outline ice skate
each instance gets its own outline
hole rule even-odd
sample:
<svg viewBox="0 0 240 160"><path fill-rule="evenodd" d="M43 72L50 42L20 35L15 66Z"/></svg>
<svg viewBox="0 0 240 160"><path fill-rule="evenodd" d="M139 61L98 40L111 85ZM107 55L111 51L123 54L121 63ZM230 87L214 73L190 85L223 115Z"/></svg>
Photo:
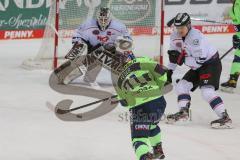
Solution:
<svg viewBox="0 0 240 160"><path fill-rule="evenodd" d="M223 129L232 128L232 121L229 116L227 112L228 111L226 111L222 113L222 118L215 120L211 122L211 127L217 129Z"/></svg>
<svg viewBox="0 0 240 160"><path fill-rule="evenodd" d="M169 124L172 124L178 121L185 121L189 120L189 108L190 104L187 105L187 106L180 109L180 111L174 114L169 114L167 117L167 122L165 123Z"/></svg>
<svg viewBox="0 0 240 160"><path fill-rule="evenodd" d="M238 74L233 74L235 75L230 75L230 79L228 81L221 84L221 91L229 93L234 93L236 89L237 85L237 81L239 76Z"/></svg>
<svg viewBox="0 0 240 160"><path fill-rule="evenodd" d="M141 157L141 160L154 160L153 155L152 153L148 153L146 154Z"/></svg>
<svg viewBox="0 0 240 160"><path fill-rule="evenodd" d="M165 157L162 147L162 143L159 143L157 146L153 147L153 158L156 159L164 159Z"/></svg>

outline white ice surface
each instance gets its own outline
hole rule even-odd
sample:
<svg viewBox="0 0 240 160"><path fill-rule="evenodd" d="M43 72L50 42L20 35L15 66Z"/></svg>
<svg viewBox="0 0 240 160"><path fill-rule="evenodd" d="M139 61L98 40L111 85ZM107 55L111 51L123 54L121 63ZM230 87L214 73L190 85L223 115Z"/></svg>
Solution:
<svg viewBox="0 0 240 160"><path fill-rule="evenodd" d="M129 124L126 120L122 121L121 117L128 111L120 107L103 117L87 122L64 122L55 117L54 113L47 108L45 104L48 100L54 104L65 98L70 98L75 100L74 106L93 101L92 98L62 95L52 90L48 85L48 79L50 72L46 71L31 71L25 70L19 67L24 59L35 56L40 46L41 40L17 40L9 41L0 41L0 104L0 160L134 160L135 156L131 146ZM240 95L218 92L222 97L234 124L234 129L228 130L214 130L209 127L209 122L217 118L214 112L210 108L207 103L203 101L199 91L192 94L192 103L193 121L184 125L167 125L162 122L159 124L162 130L163 140L163 144L166 155L166 160L201 160L205 159L214 160L239 160L240 138ZM209 38L212 43L218 47L220 52L222 53L231 47L231 35L210 35ZM165 96L168 103L166 113L177 111L175 93L173 92ZM227 56L223 61L223 67L222 81L227 79L232 56ZM180 77L184 70L182 67L176 74L175 78ZM168 36L164 41L168 43ZM144 49L144 43L140 46ZM166 44L165 50L168 48Z"/></svg>

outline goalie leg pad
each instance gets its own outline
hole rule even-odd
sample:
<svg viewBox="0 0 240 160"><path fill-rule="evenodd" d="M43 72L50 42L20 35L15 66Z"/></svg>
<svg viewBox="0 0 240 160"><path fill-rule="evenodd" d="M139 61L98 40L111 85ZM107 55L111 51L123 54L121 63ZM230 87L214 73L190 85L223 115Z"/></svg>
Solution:
<svg viewBox="0 0 240 160"><path fill-rule="evenodd" d="M67 78L66 76L63 82L64 84L68 84L79 77L83 75L83 72L80 67L79 67L75 69L68 75L67 74Z"/></svg>
<svg viewBox="0 0 240 160"><path fill-rule="evenodd" d="M76 42L73 46L71 50L69 51L65 57L65 59L73 60L77 57L78 57L87 53L87 44L86 44L82 42Z"/></svg>

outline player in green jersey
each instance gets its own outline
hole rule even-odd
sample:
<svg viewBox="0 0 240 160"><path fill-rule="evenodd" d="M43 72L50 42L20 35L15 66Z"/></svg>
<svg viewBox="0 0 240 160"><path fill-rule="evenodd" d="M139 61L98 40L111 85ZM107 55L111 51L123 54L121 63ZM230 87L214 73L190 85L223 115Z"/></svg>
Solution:
<svg viewBox="0 0 240 160"><path fill-rule="evenodd" d="M119 75L116 87L116 90L120 100L121 104L129 109L131 116L131 133L133 146L138 160L151 160L156 158L160 159L164 159L164 154L162 148L161 136L161 132L160 128L158 124L165 110L166 102L162 94L162 93L167 77L165 68L149 58L145 57L137 58L132 60L125 64L123 70Z"/></svg>
<svg viewBox="0 0 240 160"><path fill-rule="evenodd" d="M237 81L239 77L240 73L240 0L233 0L233 6L230 12L230 16L232 19L233 23L235 26L236 33L237 34L233 35L233 46L236 50L235 53L234 58L231 69L230 78L227 82L221 84L221 89L224 91L233 92L237 85Z"/></svg>

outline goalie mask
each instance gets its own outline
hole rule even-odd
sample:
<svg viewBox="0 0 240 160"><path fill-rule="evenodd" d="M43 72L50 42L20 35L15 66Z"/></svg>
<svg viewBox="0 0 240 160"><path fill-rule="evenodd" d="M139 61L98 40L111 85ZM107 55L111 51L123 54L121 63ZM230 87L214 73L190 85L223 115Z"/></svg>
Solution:
<svg viewBox="0 0 240 160"><path fill-rule="evenodd" d="M98 12L97 17L97 21L100 28L100 29L104 31L104 29L105 31L111 21L111 16L110 9L106 7L102 7Z"/></svg>

